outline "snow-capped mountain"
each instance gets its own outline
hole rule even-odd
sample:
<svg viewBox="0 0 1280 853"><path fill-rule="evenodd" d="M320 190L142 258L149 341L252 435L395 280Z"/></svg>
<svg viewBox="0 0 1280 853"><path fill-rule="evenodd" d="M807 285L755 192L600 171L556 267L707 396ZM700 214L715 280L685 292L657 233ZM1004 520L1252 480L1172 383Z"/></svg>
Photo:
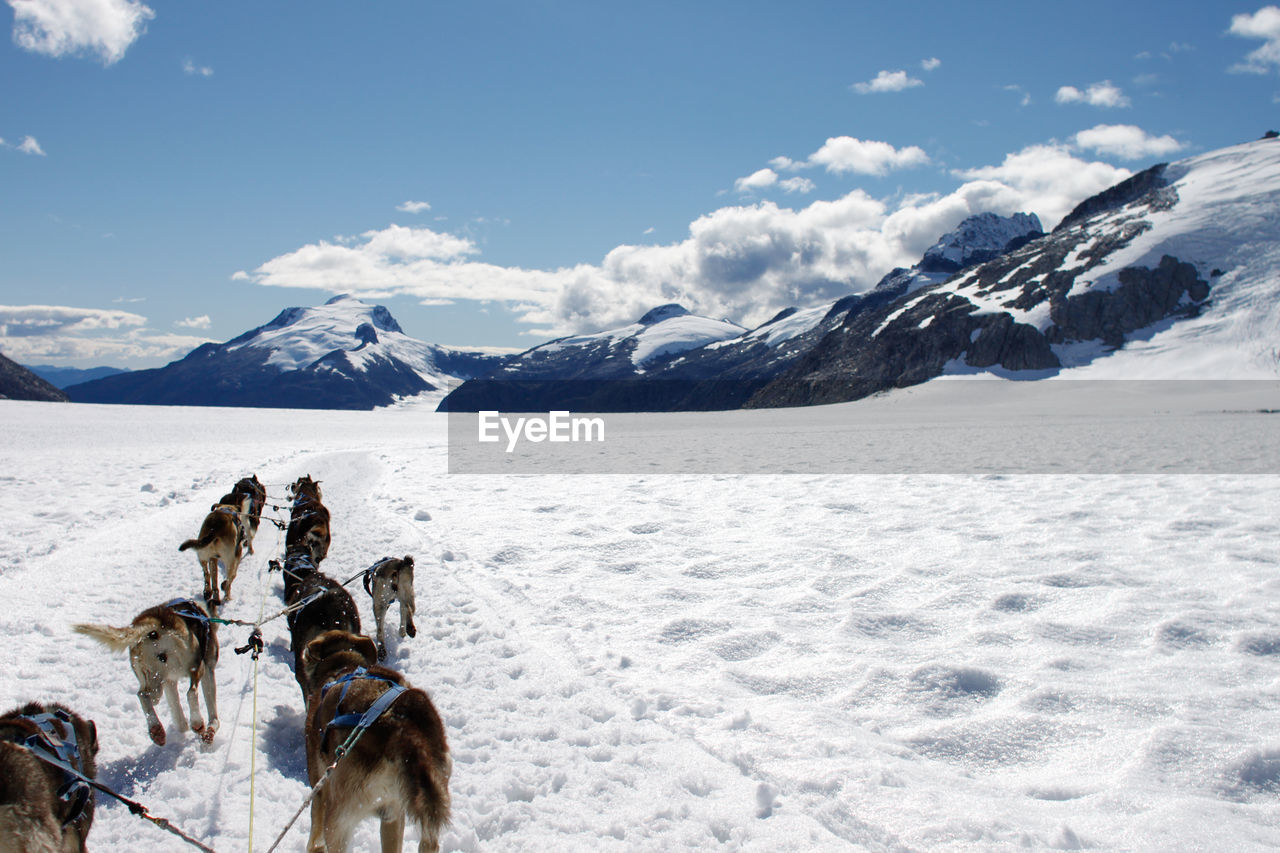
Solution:
<svg viewBox="0 0 1280 853"><path fill-rule="evenodd" d="M442 388L449 382L485 374L503 361L500 357L439 347L407 336L386 308L342 294L317 307L284 309L274 320L223 344L205 344L164 368L131 372L69 387L68 394L77 402L351 409L367 409L392 403L394 399Z"/></svg>
<svg viewBox="0 0 1280 853"><path fill-rule="evenodd" d="M682 353L717 342L740 337L747 329L727 320L718 320L692 314L680 305L668 304L652 309L636 322L623 327L591 334L560 338L532 348L512 359L500 371L503 378L526 380L561 379L616 379L636 377L661 367Z"/></svg>
<svg viewBox="0 0 1280 853"><path fill-rule="evenodd" d="M1280 149L1280 141L1268 138L1151 168L1082 203L1047 236L938 282L912 289L877 309L847 316L802 358L753 397L751 406L799 405L855 399L889 388L916 384L946 373L1018 372L1030 379L1058 375L1095 378L1276 378L1280 371Z"/></svg>
<svg viewBox="0 0 1280 853"><path fill-rule="evenodd" d="M752 331L731 323L694 316L675 304L656 308L635 324L620 329L558 340L531 349L489 377L465 383L445 400L440 408L461 411L492 409L535 411L569 408L586 411L709 410L737 408L849 318L887 304L905 294L946 279L958 268L998 256L1042 234L1039 219L1023 212L1008 218L985 212L965 219L956 229L942 236L917 266L892 270L872 290L813 307L786 309Z"/></svg>

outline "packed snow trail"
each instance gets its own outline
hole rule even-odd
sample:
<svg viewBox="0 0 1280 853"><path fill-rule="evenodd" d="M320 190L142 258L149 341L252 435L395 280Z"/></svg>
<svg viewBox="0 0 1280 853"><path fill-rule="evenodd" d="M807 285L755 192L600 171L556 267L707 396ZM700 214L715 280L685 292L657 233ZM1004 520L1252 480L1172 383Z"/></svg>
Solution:
<svg viewBox="0 0 1280 853"><path fill-rule="evenodd" d="M443 850L731 850L1272 849L1280 843L1280 745L1272 731L1280 689L1279 479L1274 477L466 477L445 475L443 420L416 412L335 413L70 406L0 404L0 509L9 521L0 538L1 703L57 698L98 724L100 779L221 851L249 849L249 785L254 784L254 849L265 849L307 794L301 704L283 618L266 626L258 676L257 754L253 753L253 661L233 653L249 629L220 628L219 734L210 748L172 730L165 748L149 742L127 661L70 632L75 621L126 623L144 607L200 591L200 569L176 548L237 478L255 471L278 505L286 483L305 473L319 479L333 519L333 545L322 569L342 581L384 556L415 555L419 636L387 635L389 663L430 693L444 717L454 759L452 824L442 837ZM223 616L251 621L280 609L280 578L265 571L283 536L264 523ZM90 849L170 851L174 839L100 799ZM351 585L366 631L374 630L369 597ZM280 849L304 849L305 814ZM377 825L365 823L354 849L373 849Z"/></svg>

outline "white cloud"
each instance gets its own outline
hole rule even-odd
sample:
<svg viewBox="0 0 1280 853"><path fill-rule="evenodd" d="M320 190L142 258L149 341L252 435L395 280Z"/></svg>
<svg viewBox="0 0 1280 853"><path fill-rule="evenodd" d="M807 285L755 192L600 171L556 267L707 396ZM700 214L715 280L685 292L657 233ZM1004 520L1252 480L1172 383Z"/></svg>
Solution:
<svg viewBox="0 0 1280 853"><path fill-rule="evenodd" d="M1025 91L1020 85L1014 84L1010 84L1003 87L1004 90L1020 95L1020 106L1024 107L1029 106L1032 102L1032 98L1029 92Z"/></svg>
<svg viewBox="0 0 1280 853"><path fill-rule="evenodd" d="M153 10L136 0L7 0L14 10L13 41L24 49L54 57L82 55L95 55L107 66L119 61L131 45L145 30L146 22L155 16Z"/></svg>
<svg viewBox="0 0 1280 853"><path fill-rule="evenodd" d="M891 71L881 70L873 80L853 84L851 88L859 94L897 92L910 88L924 85L923 81L916 78L911 78L904 70Z"/></svg>
<svg viewBox="0 0 1280 853"><path fill-rule="evenodd" d="M1131 176L1129 170L1098 161L1088 162L1075 157L1065 145L1033 145L1006 156L1001 165L958 170L952 173L970 182L956 192L963 192L973 201L984 195L976 210L989 209L1006 215L1020 209L1037 213L1044 226L1051 229L1079 202Z"/></svg>
<svg viewBox="0 0 1280 853"><path fill-rule="evenodd" d="M145 328L146 318L134 313L112 309L91 309L63 306L30 305L18 306L0 306L0 351L20 362L31 363L36 361L112 363L119 365L134 361L151 361L179 357L208 339L198 337L161 333Z"/></svg>
<svg viewBox="0 0 1280 853"><path fill-rule="evenodd" d="M778 174L771 168L763 168L746 177L738 178L735 182L735 190L740 193L749 193L775 186L778 181Z"/></svg>
<svg viewBox="0 0 1280 853"><path fill-rule="evenodd" d="M769 165L776 170L781 171L795 171L809 167L813 165L805 161L795 161L785 156L778 156L769 161Z"/></svg>
<svg viewBox="0 0 1280 853"><path fill-rule="evenodd" d="M192 59L188 58L183 61L183 72L189 75L208 77L212 77L214 72L211 67L205 66L197 66Z"/></svg>
<svg viewBox="0 0 1280 853"><path fill-rule="evenodd" d="M174 322L177 327L205 330L210 328L212 324L211 318L207 315L201 315L200 317L188 318Z"/></svg>
<svg viewBox="0 0 1280 853"><path fill-rule="evenodd" d="M20 143L16 144L9 143L4 139L0 137L0 148L4 148L17 151L26 154L40 156L46 156L46 154L38 142L34 137L28 135L23 137Z"/></svg>
<svg viewBox="0 0 1280 853"><path fill-rule="evenodd" d="M544 271L499 266L477 261L475 245L458 237L396 226L369 232L347 245L316 243L278 257L235 277L270 286L300 287L381 297L399 293L426 301L457 300L505 302L538 338L593 331L630 323L655 305L677 301L696 312L753 325L789 305L813 305L872 287L890 268L913 264L936 239L971 214L990 211L1006 215L1022 211L1036 212L1050 228L1079 202L1129 176L1129 170L1076 157L1065 145L1040 145L1008 155L1000 165L952 173L961 183L953 192L883 200L856 189L839 198L792 208L769 201L720 208L691 222L684 240L664 245L620 245L597 263ZM772 187L785 183L774 170Z"/></svg>
<svg viewBox="0 0 1280 853"><path fill-rule="evenodd" d="M816 188L814 183L810 180L802 177L780 179L777 173L771 168L763 168L749 176L737 179L735 183L735 190L739 193L748 194L776 187L787 193L796 193L805 194L812 191Z"/></svg>
<svg viewBox="0 0 1280 853"><path fill-rule="evenodd" d="M1237 36L1264 40L1264 44L1248 54L1244 62L1231 66L1230 72L1264 74L1280 65L1280 6L1266 6L1251 14L1237 14L1232 17L1229 33Z"/></svg>
<svg viewBox="0 0 1280 853"><path fill-rule="evenodd" d="M1131 125L1109 125L1101 124L1076 134L1072 139L1077 147L1102 154L1131 160L1149 157L1159 157L1182 150L1183 144L1170 135L1156 137L1148 134L1139 127Z"/></svg>
<svg viewBox="0 0 1280 853"><path fill-rule="evenodd" d="M884 175L890 170L924 165L930 162L926 153L916 145L898 149L889 143L881 141L863 140L846 136L829 138L823 146L807 160L811 164L824 166L829 172L840 174L851 172L870 175Z"/></svg>
<svg viewBox="0 0 1280 853"><path fill-rule="evenodd" d="M422 201L413 201L409 200L397 205L396 210L403 212L414 214L422 213L430 210L431 206L428 202Z"/></svg>
<svg viewBox="0 0 1280 853"><path fill-rule="evenodd" d="M921 61L921 66L923 70L928 71L936 70L942 64L940 60L935 57L931 57Z"/></svg>
<svg viewBox="0 0 1280 853"><path fill-rule="evenodd" d="M1084 103L1093 106L1105 108L1123 108L1131 106L1129 98L1123 94L1122 90L1108 80L1093 84L1083 91L1073 86L1062 86L1057 91L1055 99L1059 104Z"/></svg>
<svg viewBox="0 0 1280 853"><path fill-rule="evenodd" d="M40 156L47 156L35 138L29 135L24 137L20 144L17 147L20 152Z"/></svg>
<svg viewBox="0 0 1280 853"><path fill-rule="evenodd" d="M814 182L806 178L800 177L794 177L780 180L778 186L788 193L792 193L807 194L817 188Z"/></svg>
<svg viewBox="0 0 1280 853"><path fill-rule="evenodd" d="M147 319L140 315L115 309L87 309L74 307L37 305L13 306L0 305L0 337L18 337L47 334L57 332L79 332L144 325Z"/></svg>

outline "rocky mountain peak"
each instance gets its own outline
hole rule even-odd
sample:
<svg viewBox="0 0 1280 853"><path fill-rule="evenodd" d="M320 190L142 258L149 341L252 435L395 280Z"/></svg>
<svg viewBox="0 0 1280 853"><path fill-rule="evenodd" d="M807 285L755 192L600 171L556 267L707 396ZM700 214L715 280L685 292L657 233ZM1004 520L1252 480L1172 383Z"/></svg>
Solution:
<svg viewBox="0 0 1280 853"><path fill-rule="evenodd" d="M1008 217L989 212L984 212L966 218L952 231L944 235L925 252L918 269L923 272L956 272L967 267L992 259L1008 251L1010 243L1027 240L1044 233L1040 221L1034 213L1017 213Z"/></svg>
<svg viewBox="0 0 1280 853"><path fill-rule="evenodd" d="M638 322L642 325L653 325L672 318L688 315L690 312L681 305L674 303L670 303L652 309L642 316Z"/></svg>

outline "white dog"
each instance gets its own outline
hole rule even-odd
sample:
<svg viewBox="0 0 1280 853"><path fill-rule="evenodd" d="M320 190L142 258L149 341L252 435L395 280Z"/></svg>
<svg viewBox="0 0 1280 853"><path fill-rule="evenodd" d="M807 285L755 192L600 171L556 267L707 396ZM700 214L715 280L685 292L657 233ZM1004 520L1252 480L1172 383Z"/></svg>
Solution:
<svg viewBox="0 0 1280 853"><path fill-rule="evenodd" d="M180 732L189 728L177 694L177 682L184 677L190 678L187 699L190 712L190 728L207 743L213 740L218 724L214 670L218 657L216 626L210 622L207 612L193 600L176 600L167 604L151 608L138 615L128 627L86 624L75 625L74 630L101 642L113 651L128 651L131 665L140 685L137 694L145 716L151 740L159 746L166 743L165 731L156 714L155 705L163 692L167 699L172 717ZM205 723L200 712L196 696L197 686L202 688L209 721Z"/></svg>
<svg viewBox="0 0 1280 853"><path fill-rule="evenodd" d="M399 637L416 637L416 627L413 620L415 610L414 585L414 558L408 554L401 559L385 557L365 571L363 581L365 589L372 596L376 627L376 641L379 661L386 659L386 651L384 643L384 618L389 607L393 601L398 601L400 606L400 622Z"/></svg>

